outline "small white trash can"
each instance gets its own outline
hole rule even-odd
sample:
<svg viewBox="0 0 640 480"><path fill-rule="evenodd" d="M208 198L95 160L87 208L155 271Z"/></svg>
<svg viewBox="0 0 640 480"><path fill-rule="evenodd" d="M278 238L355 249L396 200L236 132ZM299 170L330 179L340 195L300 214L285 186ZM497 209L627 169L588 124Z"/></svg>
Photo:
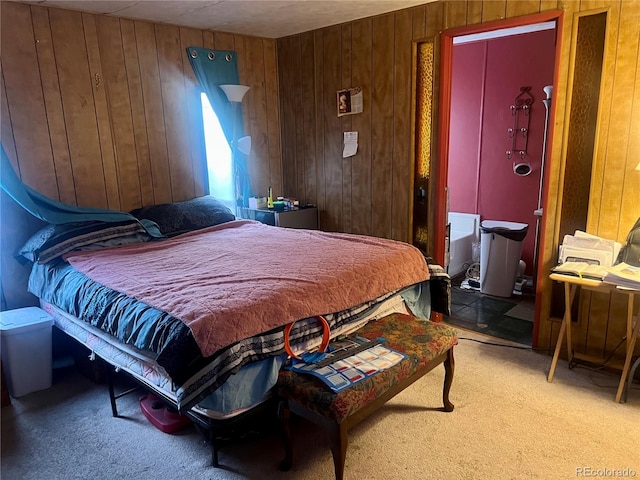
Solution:
<svg viewBox="0 0 640 480"><path fill-rule="evenodd" d="M521 223L501 221L483 220L480 226L481 235L480 284L480 293L503 297L511 297L517 278L519 264L522 253L522 243L527 233L528 225Z"/></svg>
<svg viewBox="0 0 640 480"><path fill-rule="evenodd" d="M0 312L1 359L9 393L12 397L19 397L32 392L49 388L52 383L52 332L53 318L41 309L37 307L27 307L18 309Z"/></svg>

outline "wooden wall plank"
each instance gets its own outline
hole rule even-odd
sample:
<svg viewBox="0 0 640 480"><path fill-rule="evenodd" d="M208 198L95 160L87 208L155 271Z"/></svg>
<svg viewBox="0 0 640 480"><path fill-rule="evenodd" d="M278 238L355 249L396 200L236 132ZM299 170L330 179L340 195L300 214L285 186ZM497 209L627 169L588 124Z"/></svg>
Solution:
<svg viewBox="0 0 640 480"><path fill-rule="evenodd" d="M604 358L604 344L603 339L606 339L607 327L607 320L610 309L611 296L607 294L596 292L588 294L581 292L580 299L588 299L585 303L585 310L581 315L578 334L574 343L577 350L587 354Z"/></svg>
<svg viewBox="0 0 640 480"><path fill-rule="evenodd" d="M363 95L363 114L355 115L352 121L352 128L358 132L358 150L356 156L351 160L352 176L352 200L355 211L352 221L352 232L358 234L371 234L372 202L371 182L372 174L372 93L372 19L366 19L353 23L352 31L353 51L358 53L352 57L352 80L354 84L362 87Z"/></svg>
<svg viewBox="0 0 640 480"><path fill-rule="evenodd" d="M540 12L540 0L507 0L506 11L506 18L509 18L521 16L528 15Z"/></svg>
<svg viewBox="0 0 640 480"><path fill-rule="evenodd" d="M131 117L139 179L139 193L140 203L130 208L137 208L154 204L153 181L151 171L150 153L145 112L142 81L136 39L134 21L121 19L120 24L127 81L131 110Z"/></svg>
<svg viewBox="0 0 640 480"><path fill-rule="evenodd" d="M627 160L636 157L629 148L633 141L639 146L640 118L634 110L634 98L639 90L640 52L638 41L640 34L640 10L626 2L610 5L609 12L613 21L618 17L617 53L614 70L611 118L608 122L609 126L602 193L602 200L599 204L598 233L604 237L624 240L631 227L640 216L640 176L634 169L636 162ZM626 298L621 295L615 295L612 299L609 315L597 323L606 326L606 341L602 352L612 351L626 334L626 325L624 321L626 314ZM591 345L601 345L602 336L596 335L589 339ZM589 215L592 216L592 208L590 203Z"/></svg>
<svg viewBox="0 0 640 480"><path fill-rule="evenodd" d="M2 52L3 73L7 98L7 107L10 112L18 163L24 163L25 168L20 168L17 172L24 182L41 193L55 199L59 197L52 152L51 148L37 54L33 41L34 33L32 28L31 11L28 5L7 2L2 5L1 33L3 44L12 48L4 48Z"/></svg>
<svg viewBox="0 0 640 480"><path fill-rule="evenodd" d="M619 227L617 235L618 239L626 239L632 226L640 216L639 200L640 198L640 172L636 171L636 166L640 164L640 159L638 155L640 149L640 49L637 53L634 90L632 99L630 129L626 154L626 158L630 159L636 158L639 162L634 166L635 161L627 162L624 178L623 187L623 195L620 210L620 218ZM638 33L638 37L635 44L640 46L640 33Z"/></svg>
<svg viewBox="0 0 640 480"><path fill-rule="evenodd" d="M100 141L100 147L102 158L102 169L107 198L107 206L112 209L121 210L121 198L118 183L118 167L117 163L115 141L113 133L105 83L96 28L95 17L89 14L82 14L82 19L85 37L87 58L89 62L89 71L91 84L93 91L93 100L95 108L95 115Z"/></svg>
<svg viewBox="0 0 640 480"><path fill-rule="evenodd" d="M168 161L167 143L164 120L164 116L156 42L156 36L154 25L149 23L136 21L134 24L136 37L145 114L151 168L151 177L153 188L154 203L158 204L172 202L171 178Z"/></svg>
<svg viewBox="0 0 640 480"><path fill-rule="evenodd" d="M483 6L482 19L483 23L502 19L506 18L506 0L483 0Z"/></svg>
<svg viewBox="0 0 640 480"><path fill-rule="evenodd" d="M426 5L426 38L432 37L440 33L444 28L445 23L444 16L444 2L431 2Z"/></svg>
<svg viewBox="0 0 640 480"><path fill-rule="evenodd" d="M465 25L467 24L467 0L452 0L444 3L444 24L445 28L450 28Z"/></svg>
<svg viewBox="0 0 640 480"><path fill-rule="evenodd" d="M250 97L251 107L248 118L249 128L247 132L252 138L252 152L249 164L250 177L256 194L265 195L270 184L270 176L269 157L267 136L259 134L260 126L268 124L266 86L264 80L265 62L264 55L263 40L258 38L247 38L245 48L246 64L250 66L249 72L251 72L247 79L247 85L251 86Z"/></svg>
<svg viewBox="0 0 640 480"><path fill-rule="evenodd" d="M187 120L187 113L185 103L184 74L182 61L179 28L166 25L155 25L164 118L166 139L171 182L172 201L181 201L195 197L192 162L183 162L181 156L185 155L190 158L190 147L186 130Z"/></svg>
<svg viewBox="0 0 640 480"><path fill-rule="evenodd" d="M214 32L210 31L204 31L202 32L203 38L203 48L210 49L215 49L215 39Z"/></svg>
<svg viewBox="0 0 640 480"><path fill-rule="evenodd" d="M89 55L85 42L77 40L85 38L82 14L65 10L50 9L51 28L60 84L61 97L63 102L66 127L70 138L69 145L78 205L103 208L119 204L119 199L116 192L112 200L108 200L104 174L104 164L113 165L112 158L105 152L105 161L102 160L103 151L109 146L109 139L103 146L97 124L96 108L89 62Z"/></svg>
<svg viewBox="0 0 640 480"><path fill-rule="evenodd" d="M352 163L353 157L342 158L342 224L341 231L352 232ZM342 27L341 54L341 88L347 88L357 87L352 82L352 27L350 23ZM354 115L341 116L341 128L342 132L348 132L352 131L352 120ZM410 24L407 29L410 33Z"/></svg>
<svg viewBox="0 0 640 480"><path fill-rule="evenodd" d="M609 303L609 309L600 321L604 326L603 337L595 335L589 339L592 346L597 348L601 353L602 357L606 358L610 352L616 352L616 359L623 359L625 351L624 343L620 346L626 334L627 303L628 299L627 295L622 295L614 292ZM636 300L634 307L637 314L638 304ZM589 323L596 323L590 318Z"/></svg>
<svg viewBox="0 0 640 480"><path fill-rule="evenodd" d="M0 142L2 142L2 146L15 172L19 175L20 171L14 138L13 127L11 120L11 116L9 111L7 95L5 86L4 75L0 64L0 118L2 118L2 122L0 122Z"/></svg>
<svg viewBox="0 0 640 480"><path fill-rule="evenodd" d="M411 9L412 19L412 38L415 40L421 39L426 37L426 5L421 5Z"/></svg>
<svg viewBox="0 0 640 480"><path fill-rule="evenodd" d="M318 190L316 170L317 166L316 158L317 132L315 120L315 109L316 97L315 78L316 60L314 54L314 34L304 33L299 36L300 40L300 71L307 73L300 76L301 97L299 100L302 111L302 120L304 136L304 142L302 146L304 187L303 191L297 190L296 195L302 203L317 203Z"/></svg>
<svg viewBox="0 0 640 480"><path fill-rule="evenodd" d="M393 209L396 213L392 215L392 229L391 238L402 241L407 239L409 235L409 194L413 188L410 181L413 162L410 156L411 126L410 107L412 80L411 76L412 70L411 14L409 10L405 9L395 14L394 63L394 123L393 168L392 203Z"/></svg>
<svg viewBox="0 0 640 480"><path fill-rule="evenodd" d="M342 210L341 206L342 186L342 131L340 118L337 117L337 106L336 93L341 87L341 58L336 53L341 51L341 27L330 27L323 30L323 64L322 75L324 95L322 98L324 135L324 180L327 198L332 199L325 204L326 218L324 224L324 228L329 231L340 231L342 226Z"/></svg>
<svg viewBox="0 0 640 480"><path fill-rule="evenodd" d="M613 6L610 11L612 21L619 17L617 54L613 71L613 91L611 99L611 117L609 123L606 154L603 159L605 163L600 202L593 195L591 198L589 215L592 215L592 204L598 203L599 211L597 216L598 220L597 234L609 238L616 238L622 229L620 225L623 200L623 181L627 168L628 141L631 137L632 99L638 83L636 75L639 55L638 43L631 47L638 38L640 30L640 9L636 8L628 3L622 2L622 10L615 16L618 5ZM636 201L636 218L640 217L640 210ZM633 223L629 223L624 227L628 231ZM628 45L623 49L621 45ZM640 198L640 193L635 197Z"/></svg>
<svg viewBox="0 0 640 480"><path fill-rule="evenodd" d="M376 237L391 238L392 234L391 222L392 214L400 214L392 210L392 189L393 125L393 70L388 66L394 64L394 15L385 15L373 18L373 42L372 49L374 53L372 63L372 131L372 226L371 233Z"/></svg>
<svg viewBox="0 0 640 480"><path fill-rule="evenodd" d="M293 68L294 63L290 60L296 57L298 37L289 37L279 41L278 46L278 55L280 83L280 114L283 126L287 133L282 135L281 145L283 158L289 159L283 166L283 179L282 189L290 195L297 195L295 183L296 174L295 170L297 163L295 136L290 133L295 130L296 106L295 90L297 81L297 69Z"/></svg>
<svg viewBox="0 0 640 480"><path fill-rule="evenodd" d="M561 7L558 0L540 0L540 12L542 12L550 10L561 9Z"/></svg>
<svg viewBox="0 0 640 480"><path fill-rule="evenodd" d="M109 109L106 119L111 129L115 152L117 183L120 201L119 209L127 211L141 205L140 182L140 172L138 168L129 88L127 80L122 38L119 19L105 16L97 16L95 24L97 31L104 87L105 101Z"/></svg>
<svg viewBox="0 0 640 480"><path fill-rule="evenodd" d="M263 39L263 50L265 66L265 76L266 118L267 124L263 131L266 131L268 150L266 160L269 172L268 179L268 183L278 191L283 191L282 184L282 154L281 149L279 103L279 85L278 81L277 48L275 40L267 39ZM260 195L264 195L264 192L256 192Z"/></svg>
<svg viewBox="0 0 640 480"><path fill-rule="evenodd" d="M251 87L252 72L255 71L254 66L251 65L246 44L248 40L241 36L234 36L234 49L236 56L238 69L239 83ZM242 112L242 123L244 131L247 135L251 135L251 130L250 119L253 114L254 105L253 104L254 91L251 88L246 94L237 113Z"/></svg>
<svg viewBox="0 0 640 480"><path fill-rule="evenodd" d="M47 122L55 167L55 171L60 201L73 205L77 202L71 166L71 162L67 139L67 133L65 124L58 76L56 66L48 12L46 8L32 5L31 12L43 93L46 111Z"/></svg>
<svg viewBox="0 0 640 480"><path fill-rule="evenodd" d="M235 50L235 37L233 34L224 32L215 32L214 36L215 50Z"/></svg>
<svg viewBox="0 0 640 480"><path fill-rule="evenodd" d="M469 0L467 4L467 25L478 24L482 22L483 2L480 0Z"/></svg>
<svg viewBox="0 0 640 480"><path fill-rule="evenodd" d="M290 75L289 84L286 91L281 90L281 96L286 95L292 96L293 103L290 106L290 112L293 122L288 124L287 134L290 138L294 161L289 167L287 178L290 185L278 194L283 195L287 194L296 198L302 197L305 184L300 182L304 177L304 172L306 163L306 159L304 155L305 120L303 116L299 115L301 106L304 108L304 103L301 105L300 100L303 94L305 86L302 81L304 75L302 71L294 68ZM292 49L290 52L290 58L295 60L296 65L302 64L302 41L301 37L297 36L292 43Z"/></svg>
<svg viewBox="0 0 640 480"><path fill-rule="evenodd" d="M316 90L315 103L316 147L316 167L317 201L319 220L319 227L324 230L327 224L326 222L325 207L327 203L326 185L324 180L325 176L325 154L324 143L325 139L324 120L324 100L325 94L330 96L333 92L326 92L323 83L324 64L323 39L323 34L321 30L317 30L313 32L314 36L314 57L316 60L316 67L314 71L314 81ZM286 126L283 126L283 133L287 133ZM283 168L285 163L283 157Z"/></svg>

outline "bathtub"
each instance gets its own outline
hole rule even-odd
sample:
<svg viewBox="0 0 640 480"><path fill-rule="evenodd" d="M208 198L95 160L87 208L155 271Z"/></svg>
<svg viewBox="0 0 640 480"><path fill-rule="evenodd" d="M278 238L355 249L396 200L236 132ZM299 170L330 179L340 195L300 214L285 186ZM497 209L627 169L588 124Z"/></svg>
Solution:
<svg viewBox="0 0 640 480"><path fill-rule="evenodd" d="M479 233L480 215L454 212L448 212L448 222L450 225L449 250L447 270L448 274L452 277L464 273L473 261L473 243L479 242Z"/></svg>

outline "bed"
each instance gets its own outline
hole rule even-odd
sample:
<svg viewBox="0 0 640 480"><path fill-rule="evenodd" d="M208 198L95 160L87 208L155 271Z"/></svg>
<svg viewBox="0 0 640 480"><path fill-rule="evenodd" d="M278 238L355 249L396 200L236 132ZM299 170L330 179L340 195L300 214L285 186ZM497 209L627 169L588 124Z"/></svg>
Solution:
<svg viewBox="0 0 640 480"><path fill-rule="evenodd" d="M284 330L289 325L288 345L295 354L315 349L323 340L323 327L316 317L321 316L328 324L331 338L355 331L372 319L400 311L428 319L433 310L449 314L450 298L449 278L439 265L429 261L416 249L406 243L366 236L272 227L250 220L236 220L230 211L211 196L188 201L151 207L132 212L140 222L82 222L61 227L48 226L30 239L19 253L33 262L28 289L40 299L41 307L54 318L54 325L118 371L122 371L207 430L212 441L213 464L217 465L216 430L221 424L249 414L269 401L280 369L287 359ZM157 226L163 238L145 234L147 224ZM109 383L113 414L117 415L113 385Z"/></svg>

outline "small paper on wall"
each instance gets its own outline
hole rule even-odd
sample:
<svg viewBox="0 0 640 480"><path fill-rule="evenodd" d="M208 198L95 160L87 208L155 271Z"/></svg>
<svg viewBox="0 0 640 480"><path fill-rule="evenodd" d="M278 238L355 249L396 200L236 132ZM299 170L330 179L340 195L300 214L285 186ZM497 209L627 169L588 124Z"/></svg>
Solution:
<svg viewBox="0 0 640 480"><path fill-rule="evenodd" d="M344 141L343 158L354 156L357 152L358 142L358 132L344 132Z"/></svg>

